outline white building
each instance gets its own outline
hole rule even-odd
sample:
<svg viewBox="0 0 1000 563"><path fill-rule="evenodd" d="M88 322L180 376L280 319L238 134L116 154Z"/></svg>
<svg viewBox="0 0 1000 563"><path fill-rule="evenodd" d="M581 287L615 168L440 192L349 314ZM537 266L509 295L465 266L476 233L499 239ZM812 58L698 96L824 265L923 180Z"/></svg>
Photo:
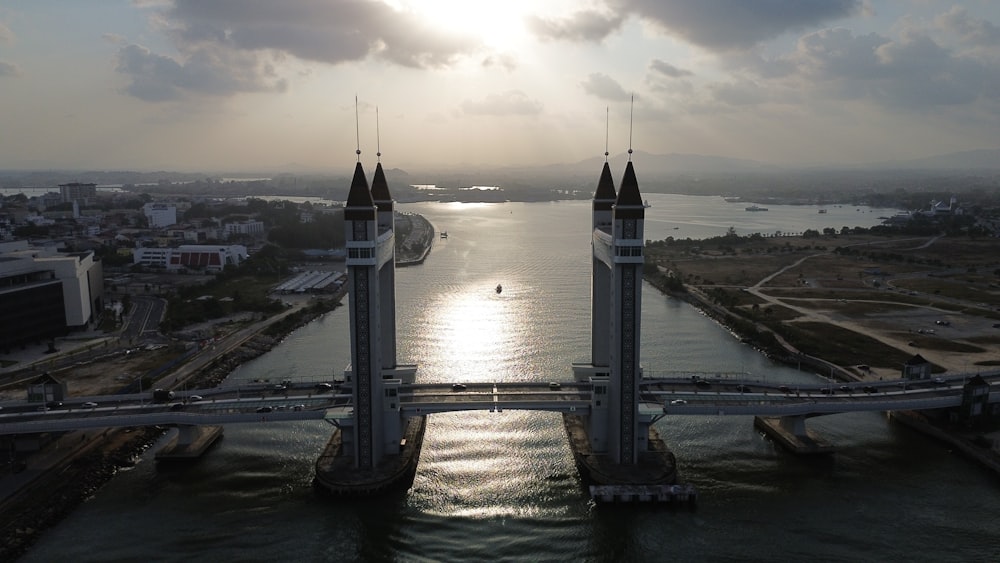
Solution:
<svg viewBox="0 0 1000 563"><path fill-rule="evenodd" d="M95 260L93 252L60 253L53 248L31 248L26 240L0 243L0 347L0 352L15 345L49 339L66 333L70 330L84 328L96 319L96 314L103 310L103 269L99 260Z"/></svg>
<svg viewBox="0 0 1000 563"><path fill-rule="evenodd" d="M224 227L227 238L237 235L258 236L263 235L265 231L263 222L258 220L249 220L240 222L226 223Z"/></svg>
<svg viewBox="0 0 1000 563"><path fill-rule="evenodd" d="M182 269L187 269L211 271L221 271L228 265L238 266L248 255L246 247L242 245L183 245L175 248L136 248L133 253L133 263L151 267L174 271Z"/></svg>
<svg viewBox="0 0 1000 563"><path fill-rule="evenodd" d="M150 228L160 228L169 226L177 223L177 206L170 204L148 202L143 207L143 214L147 217Z"/></svg>

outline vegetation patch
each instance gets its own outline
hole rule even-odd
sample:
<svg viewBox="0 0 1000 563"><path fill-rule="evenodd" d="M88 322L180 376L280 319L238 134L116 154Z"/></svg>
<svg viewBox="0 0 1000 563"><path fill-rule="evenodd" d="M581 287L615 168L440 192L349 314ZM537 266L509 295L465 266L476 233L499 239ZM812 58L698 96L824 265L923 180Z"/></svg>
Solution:
<svg viewBox="0 0 1000 563"><path fill-rule="evenodd" d="M800 323L775 323L769 326L800 351L811 356L818 357L839 365L849 365L864 364L885 368L900 368L913 354L902 351L867 336L839 327L824 323L802 322Z"/></svg>

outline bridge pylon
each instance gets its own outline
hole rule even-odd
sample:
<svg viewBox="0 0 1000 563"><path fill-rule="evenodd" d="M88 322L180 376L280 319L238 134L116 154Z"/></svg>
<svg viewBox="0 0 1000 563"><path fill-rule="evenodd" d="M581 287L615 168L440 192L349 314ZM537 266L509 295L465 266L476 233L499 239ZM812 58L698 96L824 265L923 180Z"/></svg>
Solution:
<svg viewBox="0 0 1000 563"><path fill-rule="evenodd" d="M415 469L424 427L422 417L416 422L402 415L399 402L399 385L414 382L416 365L398 365L396 355L395 284L395 249L393 203L381 164L377 164L370 191L360 160L356 166L344 212L351 339L351 364L345 371L345 384L351 393L351 406L345 412L329 417L339 428L317 466L317 482L340 495L368 494L386 488Z"/></svg>
<svg viewBox="0 0 1000 563"><path fill-rule="evenodd" d="M645 405L640 401L639 386L643 371L640 364L641 310L645 206L640 193L633 165L630 158L623 175L620 189L616 194L609 165L605 162L593 200L592 211L592 333L591 362L572 365L577 381L590 382L593 388L589 415L565 415L564 420L577 463L600 457L604 468L617 467L618 471L604 472L604 481L649 484L674 480L673 458L651 428L652 423L663 413L661 405ZM580 466L593 480L602 481L595 468ZM641 465L645 471L634 470ZM610 474L618 472L620 479Z"/></svg>

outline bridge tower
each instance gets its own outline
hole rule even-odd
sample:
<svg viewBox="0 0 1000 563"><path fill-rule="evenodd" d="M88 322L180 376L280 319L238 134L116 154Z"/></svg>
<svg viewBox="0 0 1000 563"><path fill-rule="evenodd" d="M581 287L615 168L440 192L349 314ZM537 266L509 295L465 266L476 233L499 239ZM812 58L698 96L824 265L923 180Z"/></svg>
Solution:
<svg viewBox="0 0 1000 563"><path fill-rule="evenodd" d="M353 416L342 422L343 455L353 455L355 469L373 470L385 456L399 453L406 421L401 418L398 402L398 389L403 380L411 384L417 366L398 366L396 359L394 269L395 265L393 203L380 161L377 165L370 192L362 165L358 161L344 211L348 277L351 335L351 365L345 374L352 390Z"/></svg>
<svg viewBox="0 0 1000 563"><path fill-rule="evenodd" d="M593 385L591 412L586 424L590 450L596 454L605 455L616 464L629 465L638 463L640 454L649 446L648 434L653 415L641 412L638 390L642 372L640 364L640 334L643 257L644 206L631 160L628 161L619 190L616 195L609 165L605 162L593 201L592 214L592 337L591 363L573 365L576 379L590 381Z"/></svg>

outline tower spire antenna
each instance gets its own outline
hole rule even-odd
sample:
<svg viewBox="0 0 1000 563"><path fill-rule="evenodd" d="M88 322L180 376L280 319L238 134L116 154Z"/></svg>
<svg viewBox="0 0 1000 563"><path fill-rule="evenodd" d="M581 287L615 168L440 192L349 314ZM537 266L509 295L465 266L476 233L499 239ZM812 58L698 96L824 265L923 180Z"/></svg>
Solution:
<svg viewBox="0 0 1000 563"><path fill-rule="evenodd" d="M606 106L606 135L605 152L604 154L606 163L608 161L609 151L608 149L609 145L609 106Z"/></svg>
<svg viewBox="0 0 1000 563"><path fill-rule="evenodd" d="M632 143L633 122L634 102L634 95L632 93L630 103L630 116L629 133L629 137L628 160L631 161L631 155L633 154Z"/></svg>
<svg viewBox="0 0 1000 563"><path fill-rule="evenodd" d="M360 133L358 109L358 98L356 94L355 99L355 106L356 128L356 154L359 163L360 161L361 150L360 147Z"/></svg>
<svg viewBox="0 0 1000 563"><path fill-rule="evenodd" d="M377 161L380 162L380 158L381 154L380 149L380 142L379 121L379 117L378 106L376 106L376 125L377 147Z"/></svg>

